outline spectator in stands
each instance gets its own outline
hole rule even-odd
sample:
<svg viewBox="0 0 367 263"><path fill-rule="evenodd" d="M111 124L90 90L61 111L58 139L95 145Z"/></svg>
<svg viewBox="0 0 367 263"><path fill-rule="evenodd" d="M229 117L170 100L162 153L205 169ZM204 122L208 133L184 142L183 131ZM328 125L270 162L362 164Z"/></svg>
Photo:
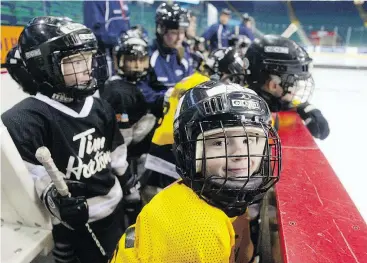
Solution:
<svg viewBox="0 0 367 263"><path fill-rule="evenodd" d="M84 1L84 23L87 27L92 29L97 38L99 47L100 50L106 53L109 70L109 75L112 76L113 72L112 49L117 43L119 36L130 28L130 22L129 11L127 3L122 0L116 1L107 1Z"/></svg>
<svg viewBox="0 0 367 263"><path fill-rule="evenodd" d="M210 48L208 49L213 50L217 48L223 48L228 47L228 39L231 33L228 25L227 24L231 16L231 11L226 8L221 11L221 13L219 19L219 23L211 25L203 34L202 36L208 43L209 41Z"/></svg>
<svg viewBox="0 0 367 263"><path fill-rule="evenodd" d="M192 60L190 54L189 46L184 42L186 31L189 25L189 20L187 10L182 8L177 4L171 5L163 2L158 8L156 12L156 38L151 48L152 54L150 60L150 65L151 69L147 80L143 82L140 88L151 108L152 113L157 117L161 117L163 112L163 107L164 97L168 98L171 91L176 83L193 73Z"/></svg>

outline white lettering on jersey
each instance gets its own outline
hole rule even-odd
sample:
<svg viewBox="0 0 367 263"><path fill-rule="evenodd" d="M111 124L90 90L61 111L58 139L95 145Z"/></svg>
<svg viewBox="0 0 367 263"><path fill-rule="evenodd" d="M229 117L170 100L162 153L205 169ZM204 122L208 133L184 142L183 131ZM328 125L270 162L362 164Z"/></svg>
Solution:
<svg viewBox="0 0 367 263"><path fill-rule="evenodd" d="M78 181L82 177L89 178L96 173L106 168L111 161L110 151L105 152L100 150L104 149L105 141L105 137L94 138L92 134L96 131L94 128L88 130L78 134L73 137L73 141L80 141L78 154L77 161L78 162L76 166L74 166L74 162L76 161L74 156L70 156L68 164L66 171L66 177L69 179L73 173ZM83 163L83 158L92 154L95 153L94 159L90 159L88 164Z"/></svg>

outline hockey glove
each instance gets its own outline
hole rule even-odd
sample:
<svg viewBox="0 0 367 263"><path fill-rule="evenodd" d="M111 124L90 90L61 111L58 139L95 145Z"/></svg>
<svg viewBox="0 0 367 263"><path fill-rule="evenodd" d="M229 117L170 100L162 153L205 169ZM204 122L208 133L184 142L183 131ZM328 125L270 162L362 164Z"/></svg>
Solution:
<svg viewBox="0 0 367 263"><path fill-rule="evenodd" d="M317 109L312 105L306 102L302 104L297 107L297 111L300 116L304 121L308 129L315 138L323 140L327 138L330 132L328 122L324 117L320 110Z"/></svg>
<svg viewBox="0 0 367 263"><path fill-rule="evenodd" d="M61 196L58 192L56 188L52 182L45 191L42 199L47 208L52 215L58 219L65 225L70 228L76 229L83 227L88 222L89 216L88 209L88 205L85 197L83 196L69 197L71 196ZM69 190L72 183L68 182Z"/></svg>

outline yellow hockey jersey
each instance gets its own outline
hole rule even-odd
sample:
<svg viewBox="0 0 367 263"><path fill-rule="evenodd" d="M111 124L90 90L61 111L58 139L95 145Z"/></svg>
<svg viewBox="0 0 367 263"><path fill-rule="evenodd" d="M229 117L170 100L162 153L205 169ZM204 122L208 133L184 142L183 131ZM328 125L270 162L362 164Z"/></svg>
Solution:
<svg viewBox="0 0 367 263"><path fill-rule="evenodd" d="M148 169L165 174L174 178L179 179L175 169L174 158L172 153L173 135L173 128L174 116L181 94L197 85L209 80L209 78L196 71L194 74L184 79L177 83L166 105L164 105L163 117L159 121L152 140L152 145L146 161L145 167Z"/></svg>
<svg viewBox="0 0 367 263"><path fill-rule="evenodd" d="M159 193L146 205L138 216L136 224L128 228L126 232L121 238L110 263L136 262L145 263L214 263L235 262L235 254L241 254L236 262L248 262L252 255L253 247L250 238L248 219L240 217L236 218L229 218L223 211L208 204L181 182L176 182ZM245 219L240 224L236 223L239 218ZM234 232L237 226L238 231ZM237 241L238 246L234 246Z"/></svg>

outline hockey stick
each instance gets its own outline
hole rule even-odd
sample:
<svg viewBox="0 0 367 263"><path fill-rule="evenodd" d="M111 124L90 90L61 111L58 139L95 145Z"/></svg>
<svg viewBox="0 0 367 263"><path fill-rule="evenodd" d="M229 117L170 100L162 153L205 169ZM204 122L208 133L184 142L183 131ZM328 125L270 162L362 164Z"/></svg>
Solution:
<svg viewBox="0 0 367 263"><path fill-rule="evenodd" d="M59 171L54 162L51 156L51 154L48 148L44 146L37 148L37 150L35 156L38 161L43 165L61 196L65 197L67 196L71 196L67 185L65 181L64 180L63 173ZM93 231L90 227L88 223L85 224L85 225L93 240L103 256L106 256L106 253Z"/></svg>
<svg viewBox="0 0 367 263"><path fill-rule="evenodd" d="M290 38L296 31L297 33L298 27L296 24L292 23L288 26L288 28L280 35L283 37Z"/></svg>

